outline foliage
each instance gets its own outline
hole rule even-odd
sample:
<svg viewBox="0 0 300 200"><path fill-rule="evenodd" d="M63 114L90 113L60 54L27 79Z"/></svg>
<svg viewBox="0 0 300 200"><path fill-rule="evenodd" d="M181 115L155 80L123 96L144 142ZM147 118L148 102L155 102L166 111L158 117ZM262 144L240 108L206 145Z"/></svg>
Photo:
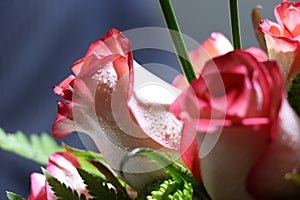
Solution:
<svg viewBox="0 0 300 200"><path fill-rule="evenodd" d="M143 199L147 194L147 199L151 200L168 199L192 199L193 195L196 199L203 200L211 200L204 187L204 186L195 179L186 167L179 164L169 159L162 154L157 152L150 149L137 148L130 152L126 158L125 157L121 165L121 169L125 164L130 157L137 156L141 156L146 157L155 162L161 165L171 175L172 179L163 180L163 182L157 182L149 185L140 191L138 191L138 195L139 199Z"/></svg>
<svg viewBox="0 0 300 200"><path fill-rule="evenodd" d="M8 200L26 200L26 199L12 192L7 192L7 196Z"/></svg>
<svg viewBox="0 0 300 200"><path fill-rule="evenodd" d="M51 136L46 133L42 133L41 135L31 134L29 139L23 132L19 131L13 134L9 134L7 133L2 129L0 129L0 148L1 148L8 151L13 152L21 156L39 163L45 165L47 164L48 160L48 158L52 153L63 150L56 142Z"/></svg>
<svg viewBox="0 0 300 200"><path fill-rule="evenodd" d="M300 74L298 74L294 79L292 82L292 84L288 92L288 100L290 104L296 113L300 116L300 84Z"/></svg>
<svg viewBox="0 0 300 200"><path fill-rule="evenodd" d="M184 182L179 183L177 182L173 179L167 179L169 180L165 180L160 184L157 183L146 186L143 190L139 191L138 195L137 200L141 200L145 199L150 200L178 200L176 199L185 200L191 200L192 198L193 192L193 188L191 184L184 181ZM144 191L149 191L147 192Z"/></svg>
<svg viewBox="0 0 300 200"><path fill-rule="evenodd" d="M108 200L106 199L114 200L124 200L129 199L126 192L124 194L123 190L114 190L116 189L113 184L108 183L103 179L100 177L98 177L87 172L81 169L77 169L85 184L87 185L86 188L89 192L89 194L93 196L93 200Z"/></svg>
<svg viewBox="0 0 300 200"><path fill-rule="evenodd" d="M47 181L58 200L72 199L73 200L86 200L85 196L83 195L84 194L80 195L75 191L68 187L63 183L62 183L52 176L44 169L43 168L43 172L45 176Z"/></svg>

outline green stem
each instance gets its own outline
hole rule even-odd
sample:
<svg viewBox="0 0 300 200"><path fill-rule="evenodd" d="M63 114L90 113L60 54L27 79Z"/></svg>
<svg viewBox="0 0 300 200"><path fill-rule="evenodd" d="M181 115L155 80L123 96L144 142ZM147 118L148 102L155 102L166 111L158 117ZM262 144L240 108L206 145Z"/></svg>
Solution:
<svg viewBox="0 0 300 200"><path fill-rule="evenodd" d="M241 49L242 47L240 34L239 19L238 2L238 0L229 0L230 14L231 26L232 40L234 49Z"/></svg>
<svg viewBox="0 0 300 200"><path fill-rule="evenodd" d="M162 12L164 16L165 20L166 23L169 30L170 35L172 39L173 44L176 51L179 62L187 80L189 83L193 80L197 78L193 67L190 60L181 32L177 22L175 14L171 3L170 0L159 0Z"/></svg>

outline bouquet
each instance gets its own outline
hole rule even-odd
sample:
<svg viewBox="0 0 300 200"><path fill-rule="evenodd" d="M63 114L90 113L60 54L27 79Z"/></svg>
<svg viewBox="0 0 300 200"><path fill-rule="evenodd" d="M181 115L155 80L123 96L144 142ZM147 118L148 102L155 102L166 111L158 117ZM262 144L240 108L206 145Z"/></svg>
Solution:
<svg viewBox="0 0 300 200"><path fill-rule="evenodd" d="M300 118L299 96L300 92L300 47L299 43L300 27L300 2L283 1L274 11L277 22L260 19L258 7L252 10L253 25L260 48L243 49L240 37L237 0L229 0L232 37L232 43L221 33L215 32L195 50L188 52L186 46L187 37L181 33L170 0L159 0L174 48L183 72L176 77L171 84L162 80L146 70L134 60L133 49L135 48L125 34L116 29L111 29L98 41L92 43L84 57L80 59L72 65L72 74L52 89L61 99L58 103L57 115L52 127L52 136L59 139L77 131L87 134L95 143L100 152L74 148L71 144L58 144L48 134L34 135L28 139L22 133L8 134L0 130L0 147L33 160L47 167L31 175L31 192L26 199L33 200L66 199L157 199L280 199L300 199ZM12 192L7 192L8 200L25 199ZM151 40L147 47L158 45ZM165 29L155 29L160 33L164 33Z"/></svg>

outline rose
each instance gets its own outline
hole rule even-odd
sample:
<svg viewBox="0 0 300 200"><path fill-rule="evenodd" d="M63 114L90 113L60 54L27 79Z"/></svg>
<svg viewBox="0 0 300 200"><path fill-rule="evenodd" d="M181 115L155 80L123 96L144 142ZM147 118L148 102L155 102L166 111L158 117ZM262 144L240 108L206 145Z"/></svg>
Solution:
<svg viewBox="0 0 300 200"><path fill-rule="evenodd" d="M233 50L233 46L232 45L229 41L223 34L218 32L213 32L210 37L206 40L196 49L189 52L189 55L193 66L197 75L199 76L206 62L211 59L215 57L223 55ZM249 48L244 51L246 51L250 53L254 56L260 61L267 61L268 58L262 50L254 47ZM176 88L182 89L187 88L188 84L184 75L179 75L174 79L173 84Z"/></svg>
<svg viewBox="0 0 300 200"><path fill-rule="evenodd" d="M85 185L76 168L81 167L76 157L66 152L53 153L49 158L49 162L46 169L50 174L68 187L80 194L84 194L87 199L92 196L88 195L88 191L85 187ZM31 173L31 193L28 200L55 200L56 198L48 183L43 175L38 173Z"/></svg>
<svg viewBox="0 0 300 200"><path fill-rule="evenodd" d="M91 45L85 57L74 64L72 69L76 76L70 76L59 85L54 88L54 92L62 97L65 100L58 102L58 113L52 130L55 137L61 138L75 131L83 132L87 134L91 137L110 166L118 172L120 171L120 163L130 150L138 147L151 148L166 153L170 153L176 159L180 158L178 151L182 124L173 114L169 112L169 105L174 101L175 96L170 95L169 87L172 91L172 86L158 81L154 81L156 84L140 87L135 85L136 78L132 73L136 73L144 78L152 75L141 67L133 60L130 41L118 31L114 29L97 42ZM127 182L136 189L141 188L148 183L161 176L167 176L163 173L155 172L161 168L152 163L147 162L147 158L131 158L123 170ZM159 87L158 83L165 87Z"/></svg>
<svg viewBox="0 0 300 200"><path fill-rule="evenodd" d="M300 71L300 36L299 38L300 30L300 2L294 2L284 1L276 7L274 11L277 23L272 22L266 19L262 21L258 28L258 29L264 33L269 56L270 59L275 59L283 69L286 87L288 88L292 80Z"/></svg>
<svg viewBox="0 0 300 200"><path fill-rule="evenodd" d="M261 199L300 199L300 193L299 186L294 184L291 180L289 180L288 174L295 173L299 175L300 165L299 159L300 155L300 136L299 132L300 128L300 121L298 116L290 106L286 99L284 98L279 114L279 119L277 135L273 141L269 143L265 151L249 173L248 178L248 189L254 197Z"/></svg>
<svg viewBox="0 0 300 200"><path fill-rule="evenodd" d="M252 199L252 197L267 199L299 197L299 189L284 177L287 173L300 167L298 162L300 146L299 134L300 122L284 98L281 73L275 61L261 62L245 51L236 50L206 62L200 77L192 82L190 87L186 88L170 108L173 113L184 122L181 145L182 158L195 177L203 182L212 199ZM194 110L200 110L200 116ZM289 145L289 141L293 141L293 145Z"/></svg>

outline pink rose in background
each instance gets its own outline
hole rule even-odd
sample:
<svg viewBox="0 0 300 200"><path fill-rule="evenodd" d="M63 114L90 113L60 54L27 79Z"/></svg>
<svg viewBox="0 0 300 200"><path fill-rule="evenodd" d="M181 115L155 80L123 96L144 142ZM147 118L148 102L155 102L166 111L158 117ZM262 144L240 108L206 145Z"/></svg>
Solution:
<svg viewBox="0 0 300 200"><path fill-rule="evenodd" d="M223 34L218 32L213 32L210 37L206 40L195 50L189 52L189 54L192 64L197 75L199 76L206 62L211 59L215 57L223 55L231 51L233 51L233 47L231 43L229 41ZM267 57L265 53L260 49L253 47L249 48L245 50L250 53L256 57L259 61L267 61ZM189 86L186 79L183 75L179 75L174 79L173 84L176 88L183 89Z"/></svg>
<svg viewBox="0 0 300 200"><path fill-rule="evenodd" d="M29 197L27 198L30 200L47 200L46 187L45 188L46 183L46 179L44 175L39 173L32 173L31 176L31 193Z"/></svg>
<svg viewBox="0 0 300 200"><path fill-rule="evenodd" d="M295 170L299 170L300 123L298 118L283 97L282 75L275 61L260 62L253 56L245 51L236 50L213 59L206 63L198 79L193 81L190 86L181 93L170 109L179 119L184 121L181 142L181 148L182 158L195 177L202 181L212 199L250 199L254 197L264 199L282 199L300 197L300 189L285 178L286 174ZM210 151L206 153L206 148L211 146ZM199 114L194 110L200 110Z"/></svg>
<svg viewBox="0 0 300 200"><path fill-rule="evenodd" d="M281 67L282 67L286 85L287 90L292 80L300 71L300 7L300 2L294 2L284 1L276 7L274 11L277 23L272 22L266 19L262 21L258 28L260 30L264 33L268 50L269 58L277 61Z"/></svg>
<svg viewBox="0 0 300 200"><path fill-rule="evenodd" d="M76 157L66 152L62 152L60 153L56 153L52 154L49 158L49 162L46 169L50 174L68 187L69 187L73 190L77 191L77 193L85 195L87 199L91 197L88 193L88 190L86 190L85 185L76 168L81 167ZM37 173L33 173L31 176L31 193L28 200L55 200L57 199L53 193L44 176L44 175Z"/></svg>
<svg viewBox="0 0 300 200"><path fill-rule="evenodd" d="M133 60L130 41L118 31L114 29L97 42L91 45L85 57L76 62L72 68L75 76L72 75L67 78L58 86L54 87L54 92L62 97L64 101L58 102L58 113L53 128L53 135L59 139L75 131L86 133L91 137L110 166L118 172L119 172L120 163L127 153L137 147L150 148L166 153L170 153L176 159L180 158L179 151L180 135L182 127L182 122L177 119L169 110L169 105L175 100L176 96L171 95L156 84L135 88L135 82L152 75ZM162 168L153 163L149 163L147 158L131 158L125 167L124 172L127 183L136 188L141 188L148 183L161 176L166 176L166 173L156 173ZM172 86L162 82L166 88L177 89ZM134 73L139 75L134 77Z"/></svg>

